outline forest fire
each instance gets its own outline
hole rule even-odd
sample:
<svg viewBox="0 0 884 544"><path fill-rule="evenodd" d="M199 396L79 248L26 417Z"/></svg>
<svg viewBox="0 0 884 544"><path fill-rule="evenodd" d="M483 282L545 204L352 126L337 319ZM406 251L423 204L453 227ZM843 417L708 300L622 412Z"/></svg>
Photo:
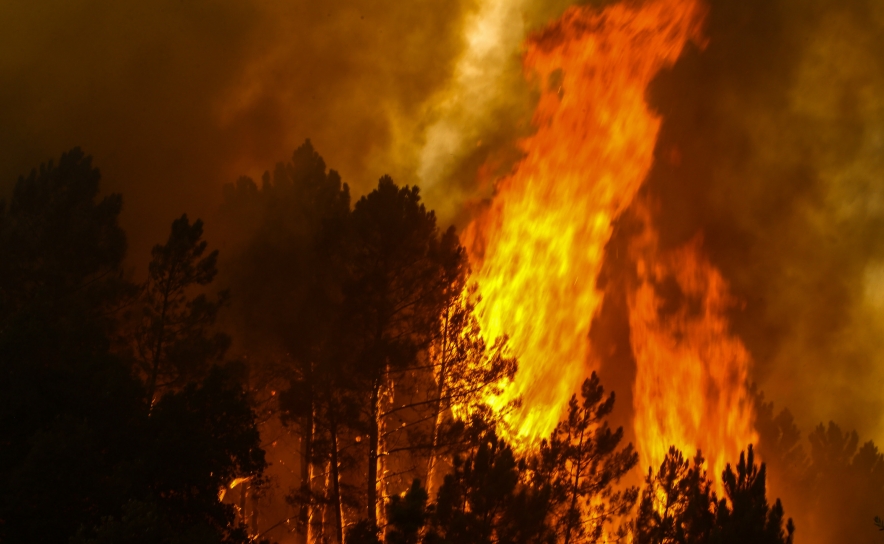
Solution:
<svg viewBox="0 0 884 544"><path fill-rule="evenodd" d="M72 0L64 9L43 9L35 3L0 3L9 28L0 69L6 122L0 158L0 542L215 542L220 544L689 543L819 544L875 541L884 507L884 402L876 385L884 382L884 62L884 4L877 0L498 0L315 3L284 0L132 7Z"/></svg>
<svg viewBox="0 0 884 544"><path fill-rule="evenodd" d="M508 395L522 397L524 405L511 421L518 436L532 440L547 436L560 418L560 399L568 396L593 364L587 332L603 296L596 287L605 247L612 233L611 223L632 202L650 168L660 120L645 104L646 86L661 68L675 62L688 40L700 40L705 6L694 0L661 0L640 5L618 4L598 13L590 9L571 9L559 21L530 41L524 69L544 81L544 91L533 120L538 131L523 143L524 157L511 176L501 181L488 210L470 226L465 235L483 300L480 312L483 328L491 337L508 333L521 368ZM658 439L685 439L666 428L649 429L646 423L641 429Z"/></svg>

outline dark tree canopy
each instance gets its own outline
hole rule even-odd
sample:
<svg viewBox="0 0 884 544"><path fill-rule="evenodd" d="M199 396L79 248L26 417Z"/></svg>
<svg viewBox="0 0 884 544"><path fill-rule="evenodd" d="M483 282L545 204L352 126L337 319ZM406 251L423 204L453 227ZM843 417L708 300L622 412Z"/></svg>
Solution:
<svg viewBox="0 0 884 544"><path fill-rule="evenodd" d="M203 223L198 218L192 225L185 214L172 223L170 235L166 243L153 247L148 278L141 295L142 312L134 334L136 365L146 384L148 396L152 400L169 387L179 387L204 376L211 364L221 360L230 343L230 338L225 334L211 331L219 310L227 303L228 293L223 291L216 300L212 300L203 293L193 296L193 289L211 284L217 273L218 250L205 254L208 243L202 239Z"/></svg>
<svg viewBox="0 0 884 544"><path fill-rule="evenodd" d="M766 498L766 467L755 463L754 448L750 445L747 452L742 453L735 468L728 464L721 477L725 496L718 499L703 467L703 457L698 453L691 463L676 449L672 447L657 472L649 471L635 523L635 542L642 544L741 544L745 543L774 544L792 544L794 531L793 520L785 518L783 507L778 498L772 506Z"/></svg>
<svg viewBox="0 0 884 544"><path fill-rule="evenodd" d="M132 303L139 290L120 274L126 246L124 233L116 223L122 200L115 194L96 202L100 174L77 148L18 182L9 206L0 211L0 327L0 542L176 542L248 543L246 532L235 521L232 508L218 501L218 490L236 475L260 478L265 465L251 404L241 385L242 369L217 365L205 378L161 399L150 413L151 396L132 371L129 359L113 350L126 324L121 311Z"/></svg>
<svg viewBox="0 0 884 544"><path fill-rule="evenodd" d="M532 493L527 487L520 487L520 471L525 469L524 461L518 460L511 447L492 434L481 441L475 452L465 457L457 456L452 473L446 475L429 519L427 542L450 543L470 541L479 544L505 542L521 528L510 524L516 520L515 512L525 499L522 495ZM530 528L533 534L522 534L526 542L549 533L549 528L542 522Z"/></svg>
<svg viewBox="0 0 884 544"><path fill-rule="evenodd" d="M105 282L118 273L126 250L126 236L117 223L123 200L119 194L112 194L98 200L100 173L78 147L63 154L57 164L51 161L18 180L8 205L0 200L0 294L0 334L14 312L24 311L28 305L51 305L55 308L68 306L75 299L86 298L94 302L103 302L114 293L107 293Z"/></svg>

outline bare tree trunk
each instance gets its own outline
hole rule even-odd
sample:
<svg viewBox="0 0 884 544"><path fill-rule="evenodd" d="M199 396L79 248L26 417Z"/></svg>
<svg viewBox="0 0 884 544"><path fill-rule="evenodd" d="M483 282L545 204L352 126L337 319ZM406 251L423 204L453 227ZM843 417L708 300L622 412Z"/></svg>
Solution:
<svg viewBox="0 0 884 544"><path fill-rule="evenodd" d="M434 412L431 443L427 465L426 480L426 490L432 497L434 475L436 464L436 450L438 446L438 431L442 412L441 407L445 386L445 381L447 376L448 354L448 333L450 318L450 311L446 311L445 320L443 331L439 373L437 379L436 400L434 407Z"/></svg>
<svg viewBox="0 0 884 544"><path fill-rule="evenodd" d="M328 499L329 490L331 487L331 461L329 460L325 465L323 472L324 477L322 482L324 487L323 498L318 514L314 513L314 516L317 518L315 522L316 530L314 541L324 543L328 542L327 532L330 524L330 502Z"/></svg>
<svg viewBox="0 0 884 544"><path fill-rule="evenodd" d="M377 526L377 510L378 502L377 491L378 475L379 441L379 392L382 378L378 377L373 381L370 399L369 444L369 450L368 454L369 460L367 484L367 519L373 526Z"/></svg>
<svg viewBox="0 0 884 544"><path fill-rule="evenodd" d="M309 543L317 543L321 542L322 527L321 526L321 510L319 514L320 518L317 525L317 506L314 500L314 491L316 487L313 482L316 478L315 470L316 470L315 464L311 463L308 469L308 479L309 483L308 490L307 517L307 539Z"/></svg>
<svg viewBox="0 0 884 544"><path fill-rule="evenodd" d="M339 544L343 544L343 531L342 508L340 489L339 462L338 457L338 443L337 422L333 413L330 422L330 431L332 443L331 454L332 499L335 519L335 535Z"/></svg>
<svg viewBox="0 0 884 544"><path fill-rule="evenodd" d="M574 478L571 490L571 502L566 523L564 544L570 544L572 534L576 529L577 522L573 521L572 514L576 511L579 493L580 473L583 468L582 463L583 447L585 430L581 429L578 444L578 452L576 456L574 471ZM568 439L570 443L571 437L569 432Z"/></svg>
<svg viewBox="0 0 884 544"><path fill-rule="evenodd" d="M300 544L306 544L309 539L309 525L311 512L312 494L312 487L311 468L313 455L314 421L314 402L312 392L312 374L306 377L307 382L308 410L302 425L302 455L300 471L301 481L301 489L305 496L298 515L298 525L301 531L298 536Z"/></svg>

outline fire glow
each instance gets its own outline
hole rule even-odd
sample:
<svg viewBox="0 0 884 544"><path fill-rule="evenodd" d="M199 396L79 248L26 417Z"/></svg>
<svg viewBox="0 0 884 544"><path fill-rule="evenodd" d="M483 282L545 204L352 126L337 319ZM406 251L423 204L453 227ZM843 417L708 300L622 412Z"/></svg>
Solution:
<svg viewBox="0 0 884 544"><path fill-rule="evenodd" d="M508 420L517 439L532 442L548 435L560 418L561 403L595 367L587 333L604 296L596 287L613 221L633 202L651 166L660 120L647 106L644 93L657 72L675 62L689 40L701 43L705 7L697 0L657 0L638 5L628 2L597 11L587 7L569 9L560 20L528 41L524 61L526 73L542 85L542 93L533 120L536 132L522 143L524 157L509 176L499 181L492 203L465 229L464 238L483 300L478 310L484 331L491 338L507 334L521 367L505 398L491 399L499 407L521 396L522 404ZM750 411L744 401L749 358L741 344L729 336L722 311L727 289L717 271L697 255L698 245L659 259L646 245L641 253L640 284L630 298L632 341L638 367L635 387L636 431L644 465L659 463L670 443L684 449L711 449L717 470L719 459L732 458L754 438ZM686 293L703 301L704 313L677 324L660 318L651 282L654 274L673 274ZM657 407L675 401L676 407L667 413ZM677 388L666 380L682 380ZM696 388L687 395L679 388Z"/></svg>

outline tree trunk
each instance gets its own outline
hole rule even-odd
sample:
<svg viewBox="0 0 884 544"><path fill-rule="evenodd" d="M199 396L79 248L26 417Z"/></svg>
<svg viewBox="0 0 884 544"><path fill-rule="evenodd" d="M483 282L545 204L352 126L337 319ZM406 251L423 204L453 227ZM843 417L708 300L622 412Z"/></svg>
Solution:
<svg viewBox="0 0 884 544"><path fill-rule="evenodd" d="M376 377L372 385L370 399L369 444L369 460L367 486L367 518L373 526L377 526L377 496L379 445L379 394L381 379Z"/></svg>
<svg viewBox="0 0 884 544"><path fill-rule="evenodd" d="M330 431L332 443L331 456L332 497L335 520L335 535L339 544L343 544L343 533L342 508L340 490L340 485L338 451L338 442L336 418L333 414L330 421Z"/></svg>
<svg viewBox="0 0 884 544"><path fill-rule="evenodd" d="M300 530L299 540L302 544L306 544L308 540L310 516L310 504L312 500L312 487L311 468L313 456L314 414L314 401L312 393L312 367L308 364L308 375L304 377L307 384L306 390L308 397L308 409L303 421L302 434L302 455L300 471L302 489L305 493L305 503L301 505L298 517Z"/></svg>
<svg viewBox="0 0 884 544"><path fill-rule="evenodd" d="M439 373L437 381L436 401L434 407L434 412L431 443L427 465L426 482L426 491L432 496L433 488L434 472L436 465L436 449L438 445L438 430L442 411L441 406L443 395L445 391L445 382L447 374L448 356L448 332L450 317L450 311L446 311L443 331Z"/></svg>
<svg viewBox="0 0 884 544"><path fill-rule="evenodd" d="M564 544L570 544L572 534L576 528L576 523L573 519L573 514L577 511L577 507L579 492L580 475L583 468L582 464L584 452L583 448L585 429L581 429L579 438L574 470L574 479L571 483L571 503L567 515L566 530ZM571 439L569 432L569 444Z"/></svg>

